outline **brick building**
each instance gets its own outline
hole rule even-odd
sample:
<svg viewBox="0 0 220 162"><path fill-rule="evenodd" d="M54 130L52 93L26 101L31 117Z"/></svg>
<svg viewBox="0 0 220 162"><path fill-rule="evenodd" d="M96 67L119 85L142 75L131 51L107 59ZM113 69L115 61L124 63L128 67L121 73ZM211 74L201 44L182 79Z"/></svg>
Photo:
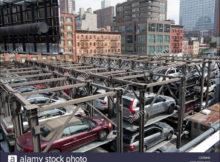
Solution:
<svg viewBox="0 0 220 162"><path fill-rule="evenodd" d="M76 47L77 55L86 54L90 55L103 54L110 54L115 53L120 54L121 52L121 34L116 32L97 31L92 31L76 30Z"/></svg>
<svg viewBox="0 0 220 162"><path fill-rule="evenodd" d="M170 40L170 52L175 54L176 53L182 53L183 49L183 26L177 25L171 25Z"/></svg>
<svg viewBox="0 0 220 162"><path fill-rule="evenodd" d="M61 52L65 54L69 54L70 59L76 60L76 41L75 26L75 22L74 15L72 14L61 14L61 35L60 52Z"/></svg>
<svg viewBox="0 0 220 162"><path fill-rule="evenodd" d="M122 53L133 54L150 54L159 53L163 51L169 51L170 41L170 27L171 21L166 21L167 17L167 0L157 0L153 1L139 0L127 0L129 1L119 4L117 4L116 9L116 24L115 29L122 33Z"/></svg>

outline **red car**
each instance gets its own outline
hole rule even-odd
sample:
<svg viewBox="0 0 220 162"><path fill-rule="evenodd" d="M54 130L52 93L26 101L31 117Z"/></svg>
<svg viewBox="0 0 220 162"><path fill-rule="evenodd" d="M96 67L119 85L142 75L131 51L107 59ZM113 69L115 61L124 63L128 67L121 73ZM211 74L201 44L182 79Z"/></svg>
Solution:
<svg viewBox="0 0 220 162"><path fill-rule="evenodd" d="M97 140L104 141L112 130L112 124L106 120L96 117L85 117L81 118L73 117L70 121L68 125L63 131L64 132L59 132L58 138L53 143L49 149L48 152L64 152L71 151L85 145ZM44 150L50 141L52 137L56 134L56 130L60 128L68 118L70 116L64 116L66 117L62 117L57 120L52 120L45 123L41 127L41 146L42 150ZM32 136L32 132L28 132L17 138L16 149L16 151L23 152L33 152Z"/></svg>

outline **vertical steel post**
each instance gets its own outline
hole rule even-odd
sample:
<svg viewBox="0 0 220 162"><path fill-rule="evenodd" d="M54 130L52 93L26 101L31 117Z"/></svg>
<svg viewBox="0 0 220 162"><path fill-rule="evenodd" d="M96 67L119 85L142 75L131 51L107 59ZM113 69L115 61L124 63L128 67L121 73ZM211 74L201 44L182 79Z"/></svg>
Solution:
<svg viewBox="0 0 220 162"><path fill-rule="evenodd" d="M179 93L180 99L180 109L178 111L178 129L177 127L178 131L177 138L177 143L176 147L179 148L181 147L181 139L182 129L184 117L185 109L185 100L186 84L186 77L182 77L181 79L181 83L180 94Z"/></svg>
<svg viewBox="0 0 220 162"><path fill-rule="evenodd" d="M22 125L20 124L24 124L20 122L19 118L21 106L20 103L19 103L14 99L16 98L13 98L12 103L12 120L14 128L15 138L16 138L22 134L23 126L24 125L20 126Z"/></svg>
<svg viewBox="0 0 220 162"><path fill-rule="evenodd" d="M201 85L201 89L200 93L201 91L200 96L200 101L199 110L200 112L202 110L202 106L204 94L203 90L204 88L205 72L205 70L206 62L203 62L202 68L202 72Z"/></svg>
<svg viewBox="0 0 220 162"><path fill-rule="evenodd" d="M207 85L206 98L206 105L205 105L207 109L209 97L209 90L210 78L212 70L211 65L212 62L210 60L208 63L208 70L207 81Z"/></svg>
<svg viewBox="0 0 220 162"><path fill-rule="evenodd" d="M140 115L139 124L139 152L144 152L144 128L145 122L144 124L145 119L144 121L145 115L141 113L146 111L144 111L145 95L145 90L141 89L140 90L140 94L139 98L140 106L140 113L143 115Z"/></svg>
<svg viewBox="0 0 220 162"><path fill-rule="evenodd" d="M94 109L93 108L89 106L89 104L93 105L93 101L90 101L88 105L87 103L87 110L89 110L91 118L93 115L94 117ZM87 84L88 94L89 96L93 95L92 92L92 85L89 81Z"/></svg>
<svg viewBox="0 0 220 162"><path fill-rule="evenodd" d="M27 121L29 121L29 125L31 129L32 135L33 148L35 153L41 152L40 134L40 132L36 132L36 129L35 129L38 125L39 127L38 114L38 107L36 104L36 108L31 107L33 108L25 113L27 114L29 120Z"/></svg>
<svg viewBox="0 0 220 162"><path fill-rule="evenodd" d="M118 111L117 116L117 152L123 152L123 111L122 96L123 93L122 90L117 90L117 95L116 93L117 99L116 107Z"/></svg>

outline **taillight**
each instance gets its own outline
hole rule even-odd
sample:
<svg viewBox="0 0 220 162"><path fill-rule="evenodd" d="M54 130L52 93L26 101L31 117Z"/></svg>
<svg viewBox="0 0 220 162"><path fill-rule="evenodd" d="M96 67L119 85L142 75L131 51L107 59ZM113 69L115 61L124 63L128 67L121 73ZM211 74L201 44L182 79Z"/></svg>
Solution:
<svg viewBox="0 0 220 162"><path fill-rule="evenodd" d="M7 130L7 133L13 133L12 130Z"/></svg>
<svg viewBox="0 0 220 162"><path fill-rule="evenodd" d="M136 148L135 147L134 145L130 146L127 146L126 149L130 151L132 151Z"/></svg>
<svg viewBox="0 0 220 162"><path fill-rule="evenodd" d="M137 111L133 110L133 107L134 99L131 103L130 108L130 112L133 114L137 113L135 112Z"/></svg>
<svg viewBox="0 0 220 162"><path fill-rule="evenodd" d="M22 150L27 153L32 153L34 151L27 149Z"/></svg>
<svg viewBox="0 0 220 162"><path fill-rule="evenodd" d="M109 130L110 129L112 129L112 124L110 122L108 125Z"/></svg>
<svg viewBox="0 0 220 162"><path fill-rule="evenodd" d="M108 102L102 101L101 104L106 105L107 103Z"/></svg>

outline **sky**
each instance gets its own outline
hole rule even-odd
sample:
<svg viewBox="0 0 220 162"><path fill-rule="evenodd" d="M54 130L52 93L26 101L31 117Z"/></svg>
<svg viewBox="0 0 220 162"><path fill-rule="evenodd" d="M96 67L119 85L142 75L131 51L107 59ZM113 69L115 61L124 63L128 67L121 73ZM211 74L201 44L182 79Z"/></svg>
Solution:
<svg viewBox="0 0 220 162"><path fill-rule="evenodd" d="M179 22L179 6L180 0L168 0L168 19L176 20L175 21L177 25ZM91 7L93 10L93 11L101 8L101 0L76 0L76 10L78 13L79 8L84 8L86 9ZM118 3L120 3L125 1L127 0L111 0L111 5L115 5L114 6Z"/></svg>

